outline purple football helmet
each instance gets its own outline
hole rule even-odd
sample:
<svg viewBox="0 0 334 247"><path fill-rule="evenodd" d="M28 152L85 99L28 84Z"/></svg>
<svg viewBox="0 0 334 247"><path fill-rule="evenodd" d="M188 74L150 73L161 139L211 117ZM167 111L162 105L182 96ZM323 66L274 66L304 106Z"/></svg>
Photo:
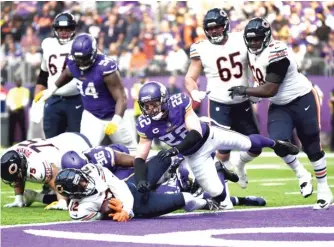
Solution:
<svg viewBox="0 0 334 247"><path fill-rule="evenodd" d="M176 170L177 182L181 189L181 191L188 192L192 192L195 190L194 185L196 183L195 181L195 177L187 166L187 162L183 161Z"/></svg>
<svg viewBox="0 0 334 247"><path fill-rule="evenodd" d="M62 169L71 168L80 169L89 162L83 154L81 155L74 151L68 151L62 156L61 161L61 165Z"/></svg>
<svg viewBox="0 0 334 247"><path fill-rule="evenodd" d="M84 33L79 35L74 39L71 50L71 54L76 64L79 68L81 70L86 70L88 69L95 63L97 55L97 45L96 41L94 37L88 34Z"/></svg>
<svg viewBox="0 0 334 247"><path fill-rule="evenodd" d="M152 81L145 83L141 88L139 92L138 102L143 114L148 116L154 120L160 120L167 113L168 109L168 100L169 98L168 93L166 87L162 84L158 82Z"/></svg>

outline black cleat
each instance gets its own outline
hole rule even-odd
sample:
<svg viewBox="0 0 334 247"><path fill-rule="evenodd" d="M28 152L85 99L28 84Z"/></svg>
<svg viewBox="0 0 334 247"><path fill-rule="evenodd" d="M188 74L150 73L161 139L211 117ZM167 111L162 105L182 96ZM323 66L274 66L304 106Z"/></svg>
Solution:
<svg viewBox="0 0 334 247"><path fill-rule="evenodd" d="M225 180L228 180L235 183L239 181L239 179L238 175L234 172L230 170L228 170L225 166L225 165L218 161L216 163L217 172L222 172L224 176Z"/></svg>
<svg viewBox="0 0 334 247"><path fill-rule="evenodd" d="M211 211L215 211L220 209L219 203L214 200L215 199L210 198L209 199L205 199L207 203L203 209L209 210Z"/></svg>
<svg viewBox="0 0 334 247"><path fill-rule="evenodd" d="M296 155L300 152L299 151L298 147L289 142L280 140L276 140L275 143L274 147L272 148L276 154L276 155L280 157L284 157L288 155Z"/></svg>

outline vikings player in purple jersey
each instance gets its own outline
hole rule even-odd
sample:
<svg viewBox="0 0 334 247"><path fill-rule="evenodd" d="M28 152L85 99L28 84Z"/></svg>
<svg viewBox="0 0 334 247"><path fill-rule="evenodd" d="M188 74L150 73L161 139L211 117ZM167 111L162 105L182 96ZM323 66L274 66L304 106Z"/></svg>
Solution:
<svg viewBox="0 0 334 247"><path fill-rule="evenodd" d="M60 76L55 83L55 88L45 90L35 97L35 101L44 101L54 94L58 89L66 84L74 78L78 79L77 87L81 94L84 109L81 122L80 132L88 138L94 147L100 144L105 134L109 136L113 143L121 143L128 146L134 144L134 140L129 133L121 123L126 107L127 100L116 62L105 55L97 53L96 41L91 35L84 33L76 37L73 42L71 50L71 55L67 57L66 66Z"/></svg>
<svg viewBox="0 0 334 247"><path fill-rule="evenodd" d="M138 101L143 113L138 119L136 125L137 131L140 137L140 141L137 150L135 162L135 176L137 184L137 190L145 195L150 189L150 185L147 180L146 161L153 139L157 138L172 147L167 150L160 151L157 156L162 161L167 158L175 156L179 153L183 155L200 186L212 197L214 202L217 202L217 208L219 207L218 203L222 202L226 197L226 193L225 186L219 178L217 174L214 161L211 156L211 153L217 150L235 150L246 151L265 147L269 147L282 154L298 154L298 148L290 143L279 140L275 141L256 134L248 137L230 130L216 127L210 127L205 123L201 122L198 117L192 109L192 103L190 98L184 94L179 94L168 96L166 87L158 82L148 82L140 89Z"/></svg>

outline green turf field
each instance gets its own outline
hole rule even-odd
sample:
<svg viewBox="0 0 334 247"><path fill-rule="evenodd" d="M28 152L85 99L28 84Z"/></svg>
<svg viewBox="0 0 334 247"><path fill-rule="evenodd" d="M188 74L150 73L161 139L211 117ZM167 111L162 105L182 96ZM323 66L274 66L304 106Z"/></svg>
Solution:
<svg viewBox="0 0 334 247"><path fill-rule="evenodd" d="M316 203L316 195L315 193L305 200L299 193L298 181L296 180L293 172L277 157L261 157L256 159L247 166L248 170L249 184L247 189L243 190L236 184L230 185L231 195L241 196L252 195L263 196L267 201L267 206L271 207L276 206L310 204ZM44 205L35 202L31 207L25 208L3 208L4 205L13 201L14 192L12 188L2 183L1 192L1 225L7 225L46 222L63 221L70 220L67 212L63 211L50 211L44 210ZM328 158L327 161L328 167L327 171L329 183L330 185L334 186L334 158ZM42 185L36 184L28 183L26 188L40 190ZM306 158L300 158L300 161L305 165L308 170L312 172L311 166ZM316 183L314 178L313 182L315 187ZM334 192L333 186L332 191Z"/></svg>

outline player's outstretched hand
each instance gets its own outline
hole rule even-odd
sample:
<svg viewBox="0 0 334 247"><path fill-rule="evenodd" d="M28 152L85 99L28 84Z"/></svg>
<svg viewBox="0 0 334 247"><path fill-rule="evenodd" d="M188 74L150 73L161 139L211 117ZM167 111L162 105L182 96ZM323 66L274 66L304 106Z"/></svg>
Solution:
<svg viewBox="0 0 334 247"><path fill-rule="evenodd" d="M179 153L178 149L174 147L171 148L167 150L161 150L157 155L159 160L161 161L169 157L172 157L178 155Z"/></svg>
<svg viewBox="0 0 334 247"><path fill-rule="evenodd" d="M110 122L105 126L104 130L105 134L109 136L110 135L114 134L117 130L118 128L116 124L112 122Z"/></svg>
<svg viewBox="0 0 334 247"><path fill-rule="evenodd" d="M123 204L122 203L119 199L113 198L108 201L109 202L108 207L113 210L114 210L115 214L117 212L121 212L123 208Z"/></svg>
<svg viewBox="0 0 334 247"><path fill-rule="evenodd" d="M243 86L233 86L235 87L231 87L230 89L227 90L231 92L230 93L229 95L232 99L236 96L246 96L246 91L247 87Z"/></svg>
<svg viewBox="0 0 334 247"><path fill-rule="evenodd" d="M114 221L121 222L126 222L130 219L129 215L126 211L122 210L121 212L112 213L107 216L111 217Z"/></svg>
<svg viewBox="0 0 334 247"><path fill-rule="evenodd" d="M43 102L45 101L52 96L53 92L54 91L50 90L46 89L47 90L44 90L40 92L34 97L34 101L35 103L39 102Z"/></svg>
<svg viewBox="0 0 334 247"><path fill-rule="evenodd" d="M208 92L196 90L192 90L194 91L190 91L192 92L190 93L193 100L200 103L203 99L207 96Z"/></svg>

